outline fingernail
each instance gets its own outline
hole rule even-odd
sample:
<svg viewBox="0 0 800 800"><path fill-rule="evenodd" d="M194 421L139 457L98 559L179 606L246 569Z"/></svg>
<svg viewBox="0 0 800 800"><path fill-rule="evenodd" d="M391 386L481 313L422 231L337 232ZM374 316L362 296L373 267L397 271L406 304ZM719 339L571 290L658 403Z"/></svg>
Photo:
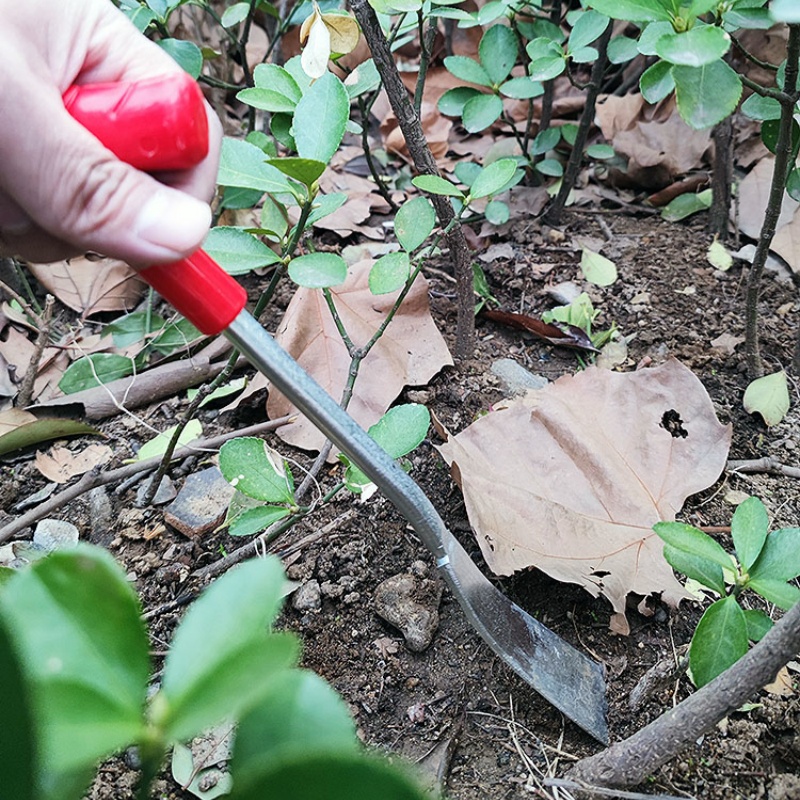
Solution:
<svg viewBox="0 0 800 800"><path fill-rule="evenodd" d="M134 232L136 236L158 247L174 252L178 257L200 245L208 231L212 220L210 206L182 192L162 190L153 195L142 209L136 222Z"/></svg>

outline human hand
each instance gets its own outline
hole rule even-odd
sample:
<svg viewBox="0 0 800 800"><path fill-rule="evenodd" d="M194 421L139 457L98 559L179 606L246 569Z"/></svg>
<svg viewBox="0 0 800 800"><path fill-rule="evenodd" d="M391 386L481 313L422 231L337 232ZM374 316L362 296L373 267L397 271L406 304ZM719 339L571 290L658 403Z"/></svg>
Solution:
<svg viewBox="0 0 800 800"><path fill-rule="evenodd" d="M214 190L222 131L216 116L208 106L210 154L193 169L151 177L120 161L65 111L61 96L71 85L115 81L133 81L181 71L172 58L142 35L108 0L54 3L49 0L0 0L0 50L4 56L0 64L0 255L16 255L31 261L53 261L91 250L140 266L182 259L200 246L211 224L209 202Z"/></svg>

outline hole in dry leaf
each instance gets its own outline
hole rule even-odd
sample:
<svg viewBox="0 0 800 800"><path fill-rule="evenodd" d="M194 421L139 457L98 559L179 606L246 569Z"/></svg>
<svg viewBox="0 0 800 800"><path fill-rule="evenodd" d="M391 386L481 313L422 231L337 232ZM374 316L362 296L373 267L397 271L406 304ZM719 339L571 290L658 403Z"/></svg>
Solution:
<svg viewBox="0 0 800 800"><path fill-rule="evenodd" d="M677 411L670 409L662 415L660 426L669 432L673 438L687 438L688 432L683 426L683 422Z"/></svg>
<svg viewBox="0 0 800 800"><path fill-rule="evenodd" d="M591 573L594 576L599 578L603 578L611 574L609 571L603 570L598 570Z"/></svg>

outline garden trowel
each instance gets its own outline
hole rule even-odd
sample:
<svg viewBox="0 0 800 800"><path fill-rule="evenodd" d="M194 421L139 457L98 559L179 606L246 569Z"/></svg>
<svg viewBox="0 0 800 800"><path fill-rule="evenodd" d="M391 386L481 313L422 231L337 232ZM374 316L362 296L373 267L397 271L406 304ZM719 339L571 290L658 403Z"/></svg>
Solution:
<svg viewBox="0 0 800 800"><path fill-rule="evenodd" d="M205 335L224 334L258 370L374 482L407 520L434 557L439 570L473 626L496 653L548 701L604 745L608 741L604 667L577 650L504 596L483 574L448 529L425 494L388 454L290 357L246 310L247 292L202 249L183 261L141 269L140 275ZM181 74L129 84L98 84L71 88L63 98L69 111L121 159L149 172L187 168L204 157L208 148L207 122L202 95L196 83L186 75Z"/></svg>

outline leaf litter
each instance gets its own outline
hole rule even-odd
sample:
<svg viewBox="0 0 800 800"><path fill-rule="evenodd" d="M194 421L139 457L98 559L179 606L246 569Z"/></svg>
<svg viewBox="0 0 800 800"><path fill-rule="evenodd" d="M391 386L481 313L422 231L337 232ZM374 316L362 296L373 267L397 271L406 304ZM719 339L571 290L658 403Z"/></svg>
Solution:
<svg viewBox="0 0 800 800"><path fill-rule="evenodd" d="M496 408L438 448L463 491L468 515L487 564L496 575L509 575L534 566L558 580L581 585L594 596L606 596L617 615L624 615L628 593L646 596L659 592L663 601L674 606L687 594L662 555L662 544L651 528L658 520L673 520L687 497L710 486L725 467L732 429L717 420L710 398L697 377L674 358L658 367L625 374L591 367Z"/></svg>

